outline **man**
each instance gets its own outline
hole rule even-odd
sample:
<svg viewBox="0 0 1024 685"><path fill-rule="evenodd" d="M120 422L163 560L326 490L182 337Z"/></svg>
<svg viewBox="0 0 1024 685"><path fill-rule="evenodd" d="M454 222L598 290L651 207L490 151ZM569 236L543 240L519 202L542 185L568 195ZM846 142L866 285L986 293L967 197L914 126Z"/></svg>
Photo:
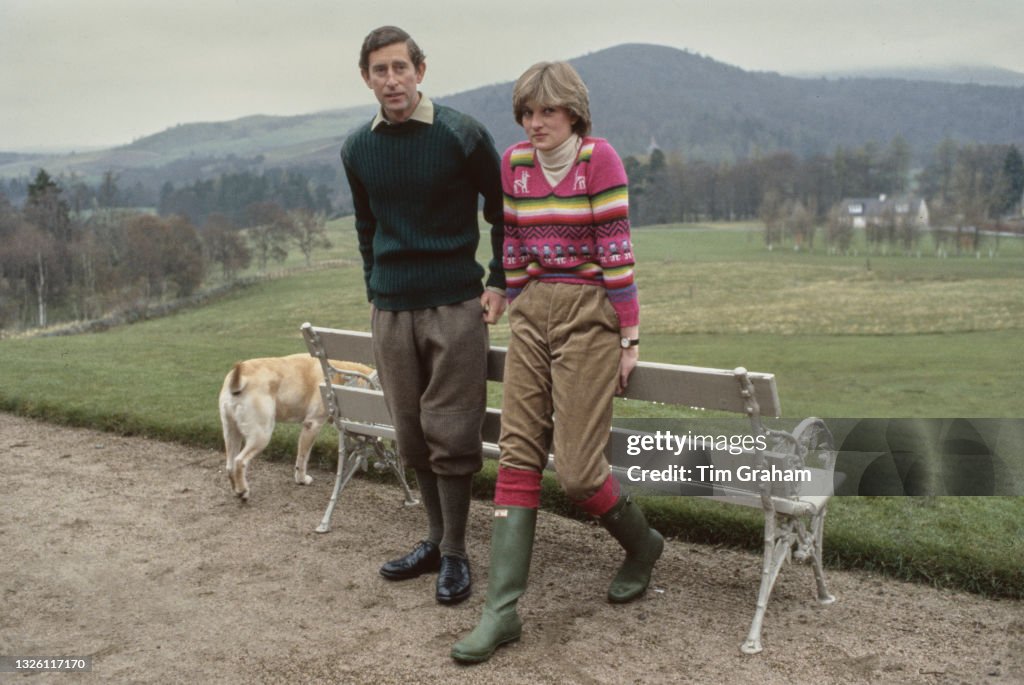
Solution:
<svg viewBox="0 0 1024 685"><path fill-rule="evenodd" d="M503 236L499 158L488 131L472 118L432 102L417 90L426 72L425 55L405 31L391 26L376 29L364 39L359 64L362 77L382 107L373 120L349 135L340 153L353 197L358 238L371 312L374 352L384 396L396 428L398 450L415 471L428 520L428 535L406 556L387 562L379 571L387 580L402 580L437 571L436 600L451 605L470 597L471 579L465 539L472 475L482 467L481 428L486 406L487 325L498 322L505 308L505 277L500 265ZM476 206L482 194L493 249L485 288L480 284L484 271L475 258L480 235Z"/></svg>

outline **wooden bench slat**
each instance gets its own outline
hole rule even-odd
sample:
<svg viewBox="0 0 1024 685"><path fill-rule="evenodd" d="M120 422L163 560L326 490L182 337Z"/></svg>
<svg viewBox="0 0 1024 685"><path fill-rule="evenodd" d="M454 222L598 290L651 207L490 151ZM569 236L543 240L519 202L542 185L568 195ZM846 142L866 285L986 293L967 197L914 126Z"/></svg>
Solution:
<svg viewBox="0 0 1024 685"><path fill-rule="evenodd" d="M640 362L632 375L624 397L630 399L745 414L746 407L740 393L739 382L732 371L702 367ZM319 337L329 359L352 361L370 365L374 364L371 337L369 333L350 330L310 327ZM749 372L748 376L753 384L761 416L781 417L781 407L773 374ZM491 347L488 356L488 380L502 382L507 348Z"/></svg>
<svg viewBox="0 0 1024 685"><path fill-rule="evenodd" d="M341 414L351 426L351 432L363 433L358 424L376 425L391 425L391 418L381 391L335 384L331 386ZM482 430L482 438L484 442L497 443L500 435L501 421L500 409L488 408L485 415ZM326 386L321 386L321 392L327 392Z"/></svg>
<svg viewBox="0 0 1024 685"><path fill-rule="evenodd" d="M746 409L738 380L734 372L720 369L646 362L640 362L630 377L625 397L632 399L745 414ZM762 416L781 417L781 407L773 374L748 372Z"/></svg>
<svg viewBox="0 0 1024 685"><path fill-rule="evenodd" d="M371 334L366 332L316 327L311 326L310 329L318 336L328 358L341 361L349 361L374 366L374 359ZM303 329L305 334L305 325Z"/></svg>

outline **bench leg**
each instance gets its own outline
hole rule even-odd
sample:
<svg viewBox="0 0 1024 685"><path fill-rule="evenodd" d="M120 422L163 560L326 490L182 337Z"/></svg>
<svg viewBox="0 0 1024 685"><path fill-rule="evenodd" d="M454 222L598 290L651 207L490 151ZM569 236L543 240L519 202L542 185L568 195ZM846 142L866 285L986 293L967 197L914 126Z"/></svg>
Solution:
<svg viewBox="0 0 1024 685"><path fill-rule="evenodd" d="M413 506L421 503L414 496L405 477L404 466L399 456L383 446L383 441L369 437L370 443L363 442L358 444L341 430L339 434L339 446L336 477L332 495L320 523L315 530L319 533L329 532L331 518L341 492L354 475L357 469L367 470L367 449L372 449L376 458L374 465L377 470L392 469L403 489L406 506ZM347 444L347 440L352 440L352 444Z"/></svg>
<svg viewBox="0 0 1024 685"><path fill-rule="evenodd" d="M375 465L376 470L383 470L389 467L397 478L404 491L405 506L413 506L421 503L413 495L406 478L404 464L400 456L393 450L385 448L381 440L374 441L374 448L377 458Z"/></svg>
<svg viewBox="0 0 1024 685"><path fill-rule="evenodd" d="M346 449L346 436L342 429L339 433L339 444L336 477L332 495L320 523L315 530L319 533L327 533L330 529L330 520L342 490L352 477L359 466L365 467L366 456L359 454L356 449Z"/></svg>
<svg viewBox="0 0 1024 685"><path fill-rule="evenodd" d="M811 522L814 545L812 560L818 595L818 601L825 606L834 603L836 599L828 590L826 585L823 568L822 554L823 548L823 528L827 509L823 508L818 514L814 515Z"/></svg>
<svg viewBox="0 0 1024 685"><path fill-rule="evenodd" d="M772 513L765 514L764 548L761 581L755 614L746 640L739 647L744 654L756 654L762 652L761 637L762 625L771 593L781 567L790 555L794 534L788 525L778 526L778 517Z"/></svg>

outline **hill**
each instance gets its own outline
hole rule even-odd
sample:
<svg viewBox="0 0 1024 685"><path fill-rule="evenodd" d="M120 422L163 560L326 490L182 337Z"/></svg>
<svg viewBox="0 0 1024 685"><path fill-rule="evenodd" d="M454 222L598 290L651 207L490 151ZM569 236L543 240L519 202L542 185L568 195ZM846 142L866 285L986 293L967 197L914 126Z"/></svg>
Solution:
<svg viewBox="0 0 1024 685"><path fill-rule="evenodd" d="M819 78L838 79L855 78L890 79L955 83L1010 87L1024 87L1024 74L1011 70L996 67L963 65L954 65L945 67L889 68L865 69L849 71L797 73L790 75L802 78Z"/></svg>
<svg viewBox="0 0 1024 685"><path fill-rule="evenodd" d="M231 121L182 124L116 148L61 155L36 155L0 154L0 178L26 176L41 166L54 173L76 173L87 178L99 178L107 169L126 173L130 177L154 175L173 182L193 180L214 171L251 166L284 167L309 166L326 163L334 164L345 133L372 114L375 107L367 105L297 116L251 116Z"/></svg>
<svg viewBox="0 0 1024 685"><path fill-rule="evenodd" d="M653 140L666 152L678 152L687 157L715 160L745 158L765 151L788 150L802 156L832 152L837 145L860 146L869 141L887 142L898 136L905 138L919 157L928 154L947 136L961 142L1024 143L1024 90L988 86L882 79L806 80L772 73L750 72L705 57L667 47L629 44L586 55L572 61L589 87L596 134L609 139L623 155L645 153ZM511 118L511 84L500 84L459 94L441 100L476 116L491 129L500 147L523 137Z"/></svg>
<svg viewBox="0 0 1024 685"><path fill-rule="evenodd" d="M596 134L609 139L623 155L645 154L653 142L668 153L677 152L690 159L729 160L785 149L802 156L832 152L837 145L860 146L869 141L884 143L902 135L918 158L928 155L946 136L960 142L1024 144L1024 88L884 78L805 79L760 72L750 72L693 53L662 46L626 44L572 59L589 86ZM184 124L117 148L62 156L0 156L0 177L24 177L42 165L54 174L70 173L94 180L108 170L123 172L128 182L159 188L165 181L182 182L228 170L281 167L337 166L337 152L345 133L372 114L370 103L358 107L291 117L253 116L228 122ZM471 114L489 126L500 149L523 137L510 112L512 81L436 99Z"/></svg>

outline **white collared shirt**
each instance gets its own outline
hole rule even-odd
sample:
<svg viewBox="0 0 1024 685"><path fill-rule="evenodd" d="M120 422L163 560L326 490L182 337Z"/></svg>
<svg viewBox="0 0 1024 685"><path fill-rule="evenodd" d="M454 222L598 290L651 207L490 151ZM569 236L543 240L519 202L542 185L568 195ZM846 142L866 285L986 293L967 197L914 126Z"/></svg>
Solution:
<svg viewBox="0 0 1024 685"><path fill-rule="evenodd" d="M434 106L431 100L424 94L420 93L420 99L414 111L406 121L413 120L430 125L434 123ZM375 130L379 125L383 124L392 125L384 115L383 107L376 114L371 124L371 130Z"/></svg>

